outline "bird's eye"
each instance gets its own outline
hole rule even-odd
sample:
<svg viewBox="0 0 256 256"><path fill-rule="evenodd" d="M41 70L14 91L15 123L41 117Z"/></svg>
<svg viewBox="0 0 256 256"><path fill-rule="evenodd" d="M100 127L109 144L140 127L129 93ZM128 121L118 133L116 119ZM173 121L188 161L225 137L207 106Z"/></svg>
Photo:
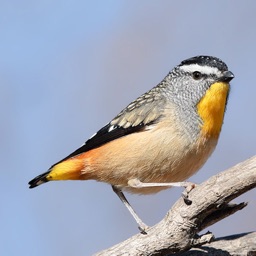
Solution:
<svg viewBox="0 0 256 256"><path fill-rule="evenodd" d="M194 71L192 75L195 80L197 80L201 79L202 75L199 71L195 71L195 73Z"/></svg>

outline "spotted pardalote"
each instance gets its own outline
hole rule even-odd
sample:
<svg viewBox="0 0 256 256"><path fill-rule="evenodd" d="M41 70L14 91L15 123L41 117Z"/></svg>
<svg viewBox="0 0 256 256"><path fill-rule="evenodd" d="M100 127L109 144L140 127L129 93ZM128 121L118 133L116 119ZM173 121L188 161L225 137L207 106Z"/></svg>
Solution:
<svg viewBox="0 0 256 256"><path fill-rule="evenodd" d="M136 220L141 230L145 232L146 226L130 206L122 191L126 190L130 192L143 194L154 193L169 187L175 183L184 181L196 172L206 161L213 151L217 143L221 129L228 98L230 86L229 82L235 77L224 62L215 57L207 56L197 56L183 61L167 74L165 78L155 87L139 97L131 103L112 120L79 148L68 156L50 167L48 171L36 177L29 182L30 189L49 181L66 180L87 180L92 179L103 182L109 183Z"/></svg>

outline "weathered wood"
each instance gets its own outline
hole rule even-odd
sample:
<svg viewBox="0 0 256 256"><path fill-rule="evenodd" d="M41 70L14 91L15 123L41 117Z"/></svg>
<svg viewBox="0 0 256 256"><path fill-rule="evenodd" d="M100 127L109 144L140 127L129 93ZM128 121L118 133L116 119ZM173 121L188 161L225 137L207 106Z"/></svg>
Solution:
<svg viewBox="0 0 256 256"><path fill-rule="evenodd" d="M226 237L219 238L214 241L215 242L205 244L199 248L193 248L190 250L186 252L178 254L180 256L205 256L207 253L207 256L225 256L229 255L234 256L248 256L246 255L255 256L256 254L256 232L251 232L253 233L247 233L234 235Z"/></svg>

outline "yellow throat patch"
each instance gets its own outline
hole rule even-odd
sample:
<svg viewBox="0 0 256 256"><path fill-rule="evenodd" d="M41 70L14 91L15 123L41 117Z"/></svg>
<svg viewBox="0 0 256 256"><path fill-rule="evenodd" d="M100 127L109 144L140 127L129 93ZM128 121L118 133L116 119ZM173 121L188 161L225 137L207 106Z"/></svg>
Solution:
<svg viewBox="0 0 256 256"><path fill-rule="evenodd" d="M210 88L206 91L206 94L205 94L197 105L197 110L199 115L203 121L202 127L201 128L204 135L213 137L217 138L219 135L222 126L227 98L229 90L229 84L225 82L218 82L213 84L212 84Z"/></svg>

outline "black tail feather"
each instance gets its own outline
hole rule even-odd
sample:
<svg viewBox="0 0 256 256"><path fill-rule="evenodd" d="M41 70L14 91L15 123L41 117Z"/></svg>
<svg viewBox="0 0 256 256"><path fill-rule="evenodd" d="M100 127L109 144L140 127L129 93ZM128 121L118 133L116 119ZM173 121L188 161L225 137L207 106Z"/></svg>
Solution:
<svg viewBox="0 0 256 256"><path fill-rule="evenodd" d="M40 175L39 175L33 179L28 183L30 185L29 188L33 188L38 186L44 183L48 182L47 178L46 178L50 171L48 171L44 173Z"/></svg>

